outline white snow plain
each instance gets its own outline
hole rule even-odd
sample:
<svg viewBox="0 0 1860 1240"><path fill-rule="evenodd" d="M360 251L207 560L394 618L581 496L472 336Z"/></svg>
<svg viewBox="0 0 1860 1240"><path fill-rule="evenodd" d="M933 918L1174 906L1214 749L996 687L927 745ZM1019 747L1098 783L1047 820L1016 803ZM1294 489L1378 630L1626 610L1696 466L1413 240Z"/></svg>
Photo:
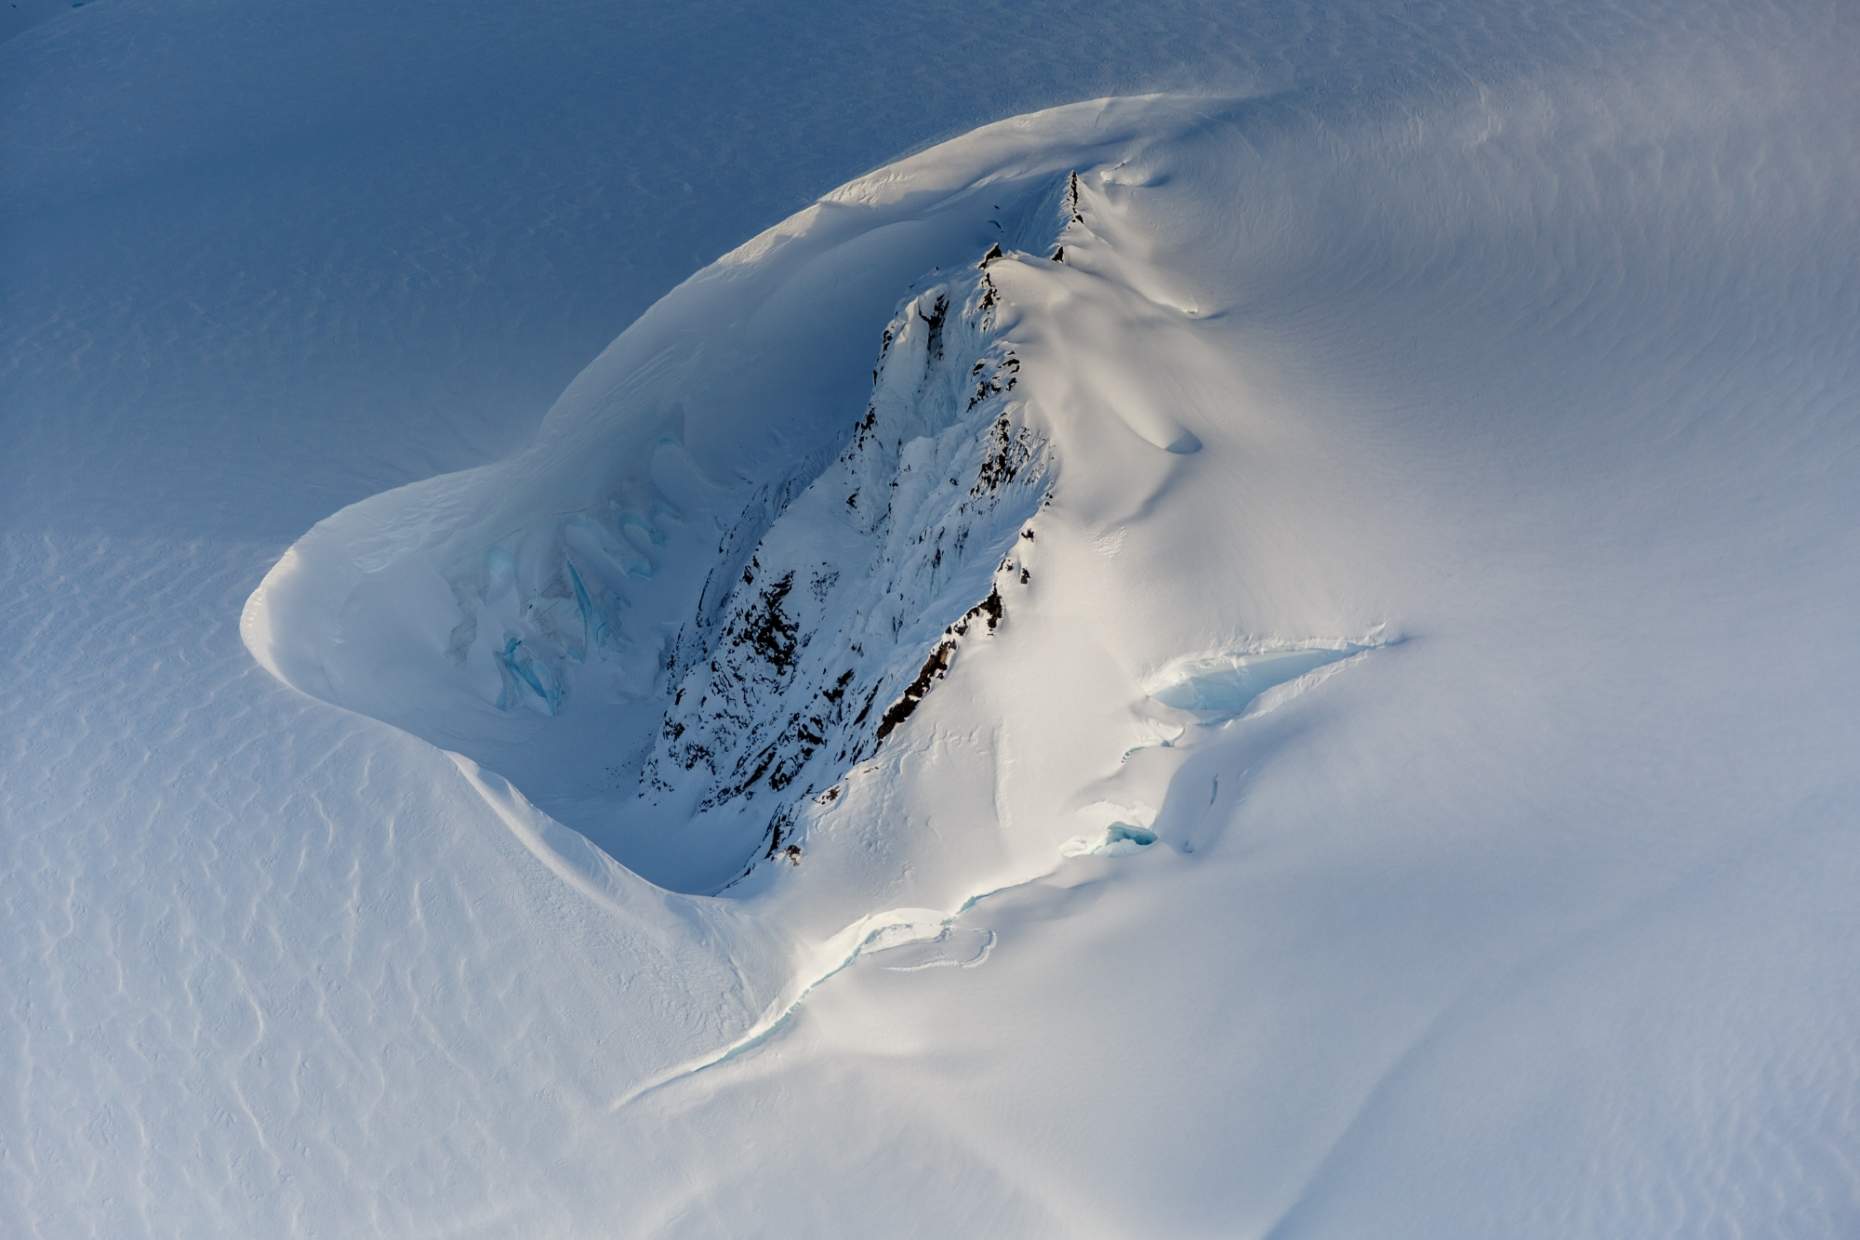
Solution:
<svg viewBox="0 0 1860 1240"><path fill-rule="evenodd" d="M1849 1235L1860 1229L1859 650L1843 639L1860 596L1860 235L1852 17L1840 5L1508 6L1415 15L1402 6L846 11L791 26L765 14L135 5L103 0L6 39L0 614L11 722L0 758L1 1230L14 1235ZM793 752L793 783L720 800L722 752L638 796L672 722L755 749L770 734L673 703L756 607L769 565L816 573L818 607L787 605L814 654L741 662L743 703L799 709L847 673L885 708L991 590L909 716L844 764L833 744ZM710 256L848 176L850 181L646 305ZM874 518L834 490L845 476L903 497ZM1069 103L981 128L856 177L862 166L995 116ZM1026 438L1025 470L998 487L995 427Z"/></svg>

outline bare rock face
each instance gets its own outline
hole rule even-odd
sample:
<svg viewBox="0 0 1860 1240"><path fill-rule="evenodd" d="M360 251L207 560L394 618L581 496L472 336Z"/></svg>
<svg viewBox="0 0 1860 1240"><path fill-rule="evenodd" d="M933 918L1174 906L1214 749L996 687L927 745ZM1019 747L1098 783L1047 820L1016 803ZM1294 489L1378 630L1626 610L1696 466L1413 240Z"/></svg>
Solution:
<svg viewBox="0 0 1860 1240"><path fill-rule="evenodd" d="M907 301L883 335L872 398L840 455L775 518L724 589L713 582L667 656L671 701L641 777L641 796L659 802L687 801L695 812L767 812L765 856L800 860L785 839L800 806L892 736L952 665L961 642L992 634L1007 612L1005 592L1025 588L1028 577L1015 566L1013 547L1044 497L1049 463L1044 440L1024 425L1015 392L1021 364L996 331L998 295L987 266L1002 256L997 246L981 265L925 288ZM720 558L745 541L732 532L721 539ZM745 520L767 520L761 508Z"/></svg>

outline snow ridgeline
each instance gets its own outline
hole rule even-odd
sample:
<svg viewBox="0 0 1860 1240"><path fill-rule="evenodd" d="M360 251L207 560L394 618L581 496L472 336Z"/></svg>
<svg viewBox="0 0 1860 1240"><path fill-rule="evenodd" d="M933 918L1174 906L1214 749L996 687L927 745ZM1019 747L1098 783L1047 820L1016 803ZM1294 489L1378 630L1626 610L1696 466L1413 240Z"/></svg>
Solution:
<svg viewBox="0 0 1860 1240"><path fill-rule="evenodd" d="M326 519L286 555L247 608L246 637L259 659L289 683L401 726L508 778L535 804L653 883L693 894L729 889L767 860L801 862L810 814L834 805L846 774L884 747L973 642L989 638L1036 585L1025 560L1056 463L1049 427L1033 412L1012 334L1027 318L997 277L1014 270L1030 285L1061 268L1084 223L1079 151L1037 150L1044 163L1002 181L983 142L984 194L972 182L926 210L879 173L739 249L668 297L569 388L534 447L510 461L382 494ZM850 317L887 266L895 273L918 254L931 260L894 282L863 409L839 396L854 378L848 337L806 317ZM795 246L795 233L875 208L901 217L883 262L859 253L858 234ZM785 268L810 263L855 266L855 275L777 319L756 301L779 302L810 281ZM793 440L795 426L829 417L839 426L828 452ZM1150 104L1079 109L1078 120L1141 116Z"/></svg>

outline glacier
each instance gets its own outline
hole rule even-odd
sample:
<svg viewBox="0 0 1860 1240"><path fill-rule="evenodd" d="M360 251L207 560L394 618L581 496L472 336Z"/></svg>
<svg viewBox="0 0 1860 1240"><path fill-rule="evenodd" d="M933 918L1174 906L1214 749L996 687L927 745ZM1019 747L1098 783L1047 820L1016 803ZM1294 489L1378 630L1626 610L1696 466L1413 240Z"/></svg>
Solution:
<svg viewBox="0 0 1860 1240"><path fill-rule="evenodd" d="M1033 6L753 11L91 3L25 6L0 26L0 236L8 272L0 335L0 624L11 725L0 742L1 1230L10 1235L1846 1235L1860 1227L1856 967L1855 604L1860 287L1851 19L1840 4ZM1760 676L1729 665L1754 640L1770 651Z"/></svg>

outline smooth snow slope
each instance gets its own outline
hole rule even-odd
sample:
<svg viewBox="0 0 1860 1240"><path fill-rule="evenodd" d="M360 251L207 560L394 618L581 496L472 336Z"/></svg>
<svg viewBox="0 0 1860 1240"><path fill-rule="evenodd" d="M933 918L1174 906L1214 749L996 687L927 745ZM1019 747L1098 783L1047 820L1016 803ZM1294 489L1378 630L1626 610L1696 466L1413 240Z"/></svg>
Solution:
<svg viewBox="0 0 1860 1240"><path fill-rule="evenodd" d="M0 44L5 120L4 636L10 711L0 801L8 1105L0 1122L0 1224L9 1234L1000 1234L1844 1234L1856 1228L1852 714L1856 309L1851 21L1838 6L1487 9L1418 17L1363 8L837 14L775 56L767 19L481 8L347 12L97 3ZM1094 152L1096 207L1063 264L1008 260L1028 417L1052 432L1059 472L1029 599L930 692L877 772L810 827L804 864L709 902L654 891L530 808L501 780L399 731L284 690L249 662L234 617L290 539L353 500L514 450L577 364L672 281L826 185L939 132L1108 89L1185 85L1240 96L1190 126L1139 125L1129 166ZM1404 637L1243 701L1226 725L1147 703L1234 657ZM854 341L822 334L860 396L896 291ZM868 840L936 871L875 893L898 856L833 871ZM942 920L977 877L1055 872Z"/></svg>

